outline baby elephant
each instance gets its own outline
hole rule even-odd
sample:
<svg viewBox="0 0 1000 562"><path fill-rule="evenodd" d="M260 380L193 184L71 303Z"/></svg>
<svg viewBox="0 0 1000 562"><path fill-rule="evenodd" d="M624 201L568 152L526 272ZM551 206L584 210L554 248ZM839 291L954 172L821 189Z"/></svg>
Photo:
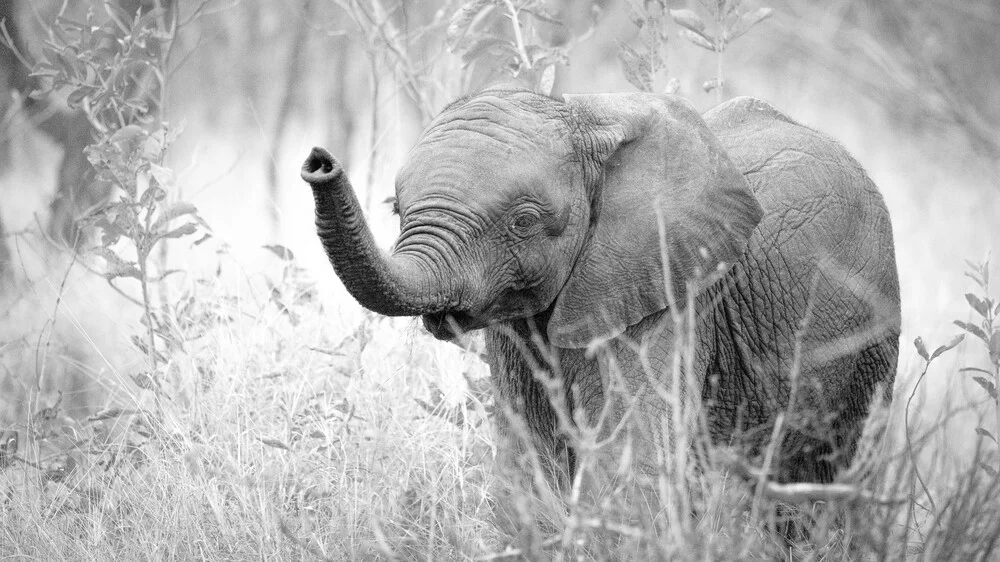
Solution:
<svg viewBox="0 0 1000 562"><path fill-rule="evenodd" d="M785 412L782 438L770 467L775 480L826 482L851 461L873 394L889 399L895 374L900 326L899 291L890 220L883 199L861 166L837 142L788 118L763 101L738 97L700 116L686 100L672 95L636 94L566 95L558 99L523 91L490 90L452 103L427 128L397 175L396 188L401 233L391 254L377 248L344 170L324 149L314 148L301 171L314 193L318 234L341 282L365 308L389 316L422 316L425 327L437 338L449 339L464 331L483 329L497 406L498 465L513 475L526 467L543 467L550 483L563 490L580 468L582 428L604 444L598 466L608 474L655 474L676 437L678 395L701 405L703 425L714 442L742 446L750 456L765 450L778 412Z"/></svg>

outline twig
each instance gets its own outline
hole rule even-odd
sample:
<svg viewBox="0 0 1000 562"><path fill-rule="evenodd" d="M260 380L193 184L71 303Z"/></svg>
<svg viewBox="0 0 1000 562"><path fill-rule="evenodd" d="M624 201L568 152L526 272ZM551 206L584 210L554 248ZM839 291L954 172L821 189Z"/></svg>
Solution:
<svg viewBox="0 0 1000 562"><path fill-rule="evenodd" d="M523 38L518 11L511 0L504 0L504 3L508 9L509 15L512 21L512 25L516 44L519 55L526 68L530 70L532 66L530 59L527 53Z"/></svg>
<svg viewBox="0 0 1000 562"><path fill-rule="evenodd" d="M904 415L904 432L907 444L907 448L913 468L914 473L924 492L931 506L931 510L936 513L937 509L933 498L919 470L915 456L910 434L910 408L918 387L924 379L931 363L929 359L925 364L923 369L912 389L905 406Z"/></svg>

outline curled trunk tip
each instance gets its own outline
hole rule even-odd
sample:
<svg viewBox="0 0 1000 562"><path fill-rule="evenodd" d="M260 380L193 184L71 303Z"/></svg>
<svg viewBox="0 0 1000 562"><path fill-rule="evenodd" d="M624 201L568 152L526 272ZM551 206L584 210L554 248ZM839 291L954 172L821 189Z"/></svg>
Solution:
<svg viewBox="0 0 1000 562"><path fill-rule="evenodd" d="M331 154L323 148L319 147L314 147L302 166L301 177L307 182L311 184L320 183L327 181L337 176L343 171L341 166Z"/></svg>

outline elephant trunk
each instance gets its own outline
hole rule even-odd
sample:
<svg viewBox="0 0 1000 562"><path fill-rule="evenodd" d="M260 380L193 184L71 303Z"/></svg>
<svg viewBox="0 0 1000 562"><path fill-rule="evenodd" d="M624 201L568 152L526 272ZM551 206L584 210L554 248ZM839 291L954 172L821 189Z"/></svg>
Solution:
<svg viewBox="0 0 1000 562"><path fill-rule="evenodd" d="M353 297L365 308L387 316L416 316L442 311L451 299L440 287L427 268L406 256L389 256L377 246L363 215L360 205L344 169L325 149L315 147L303 165L301 176L312 188L315 202L317 231L327 255L340 279Z"/></svg>

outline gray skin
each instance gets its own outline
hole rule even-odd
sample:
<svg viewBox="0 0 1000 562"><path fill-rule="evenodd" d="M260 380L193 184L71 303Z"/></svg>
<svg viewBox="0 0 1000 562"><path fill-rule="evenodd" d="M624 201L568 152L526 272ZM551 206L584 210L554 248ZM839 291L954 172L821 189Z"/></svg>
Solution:
<svg viewBox="0 0 1000 562"><path fill-rule="evenodd" d="M344 171L324 149L314 148L301 173L314 190L318 233L335 270L351 294L366 308L388 316L422 316L427 330L442 340L468 330L483 329L499 414L496 418L499 466L515 474L533 448L554 484L564 488L577 468L578 443L553 404L566 404L571 425L599 426L603 438L625 420L601 463L610 474L619 468L624 442L631 442L631 466L651 475L658 465L657 446L669 442L662 420L671 412L663 391L674 385L675 313L694 318L692 354L685 360L682 392L701 397L710 438L760 454L770 437L776 414L788 409L793 386L795 396L772 469L773 477L787 481L828 481L851 460L872 395L890 398L896 368L900 320L898 283L889 215L876 187L855 160L834 140L796 123L761 100L736 98L701 116L681 97L645 94L568 95L558 100L528 92L493 90L448 105L423 134L399 172L396 185L401 234L390 254L377 248ZM544 378L562 383L545 390Z"/></svg>

